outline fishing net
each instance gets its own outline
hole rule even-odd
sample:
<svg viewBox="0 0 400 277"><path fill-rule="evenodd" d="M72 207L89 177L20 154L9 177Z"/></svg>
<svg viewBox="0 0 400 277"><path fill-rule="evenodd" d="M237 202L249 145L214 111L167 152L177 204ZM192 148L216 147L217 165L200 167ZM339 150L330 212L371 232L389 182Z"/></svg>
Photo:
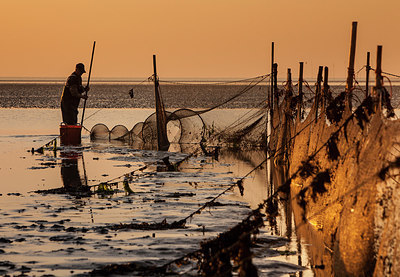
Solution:
<svg viewBox="0 0 400 277"><path fill-rule="evenodd" d="M128 129L125 126L121 125L115 125L110 132L110 140L129 140L130 138L129 139L130 134Z"/></svg>
<svg viewBox="0 0 400 277"><path fill-rule="evenodd" d="M106 125L102 123L97 123L99 124L94 125L91 130L90 135L91 140L109 140L110 138L110 131Z"/></svg>
<svg viewBox="0 0 400 277"><path fill-rule="evenodd" d="M139 140L144 141L142 140L143 134L143 127L144 123L142 122L138 122L140 123L136 123L131 130L130 133L131 136L130 139L135 141Z"/></svg>
<svg viewBox="0 0 400 277"><path fill-rule="evenodd" d="M134 144L141 144L153 149L158 145L158 150L163 145L168 147L170 143L189 144L195 144L206 140L215 145L225 144L244 145L262 145L265 141L267 124L266 120L267 104L266 100L268 91L265 80L269 76L260 76L255 78L232 82L205 84L192 84L166 82L161 86L156 85L156 91L155 100L156 112L147 117L143 122L136 123L129 131L124 125L118 125L110 130L103 124L97 124L91 129L90 136L92 140L102 139L121 140ZM222 109L232 111L232 118L237 117L237 108L242 108L239 118L228 124L222 120L218 111ZM202 109L196 108L178 107L182 105L206 107ZM163 87L163 93L160 92Z"/></svg>

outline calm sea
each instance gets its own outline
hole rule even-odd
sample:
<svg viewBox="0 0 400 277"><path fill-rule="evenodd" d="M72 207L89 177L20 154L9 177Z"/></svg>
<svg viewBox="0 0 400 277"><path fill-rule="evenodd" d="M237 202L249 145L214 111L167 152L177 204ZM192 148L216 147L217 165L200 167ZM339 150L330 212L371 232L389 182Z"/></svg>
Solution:
<svg viewBox="0 0 400 277"><path fill-rule="evenodd" d="M220 108L253 108L259 106L267 97L269 89L265 80L254 86L251 82L245 83L220 83L216 84L202 83L193 84L189 83L183 83L161 82L160 86L163 99L166 109L185 108L209 108L224 102L233 96L243 92L243 94ZM151 82L139 83L111 83L92 83L89 93L89 98L86 105L87 108L154 108L154 87ZM63 86L63 82L0 82L0 108L43 108L58 109ZM400 102L400 86L397 85L387 88L392 95L392 106L397 107ZM365 94L363 91L364 87L356 86L354 102L361 101ZM304 87L303 91L308 99L313 98L315 89L311 84L310 88ZM344 84L331 86L331 89L334 95L344 90ZM132 88L134 92L133 98L130 97L129 92Z"/></svg>

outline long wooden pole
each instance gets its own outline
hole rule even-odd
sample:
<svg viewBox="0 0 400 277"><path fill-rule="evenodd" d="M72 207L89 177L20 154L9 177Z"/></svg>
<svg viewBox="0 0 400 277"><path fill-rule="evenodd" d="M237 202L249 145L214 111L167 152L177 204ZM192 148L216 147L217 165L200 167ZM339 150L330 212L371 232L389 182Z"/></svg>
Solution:
<svg viewBox="0 0 400 277"><path fill-rule="evenodd" d="M278 64L276 63L275 62L273 66L274 78L274 97L274 109L276 106L277 110L279 106L279 102L278 85L277 79L278 71Z"/></svg>
<svg viewBox="0 0 400 277"><path fill-rule="evenodd" d="M93 47L92 52L90 66L88 76L88 78L87 85L85 86L89 87L90 80L91 76L91 73L93 61L95 49L96 41L93 42ZM86 98L84 101L83 109L82 113L81 126L83 126L84 115L86 106ZM87 90L86 93L85 95L87 95Z"/></svg>
<svg viewBox="0 0 400 277"><path fill-rule="evenodd" d="M156 55L153 55L153 63L154 77L155 89L157 89L157 76L156 61Z"/></svg>
<svg viewBox="0 0 400 277"><path fill-rule="evenodd" d="M367 52L367 57L366 74L366 90L365 97L367 98L369 94L369 71L371 70L370 63L370 52Z"/></svg>
<svg viewBox="0 0 400 277"><path fill-rule="evenodd" d="M377 88L381 88L382 86L382 75L381 77L382 71L381 65L382 61L382 47L383 46L379 45L377 47L377 53L376 70L376 85L375 85Z"/></svg>
<svg viewBox="0 0 400 277"><path fill-rule="evenodd" d="M271 111L273 111L273 107L274 89L273 83L274 81L274 42L272 42L271 49L271 86L270 105ZM272 120L272 117L271 118Z"/></svg>
<svg viewBox="0 0 400 277"><path fill-rule="evenodd" d="M315 121L316 123L318 119L318 115L319 103L321 99L321 86L323 70L323 66L319 66L318 74L317 78L316 89L316 97L315 102L316 106L315 117Z"/></svg>
<svg viewBox="0 0 400 277"><path fill-rule="evenodd" d="M160 124L159 112L158 109L160 105L159 101L158 92L158 83L157 74L156 59L156 55L153 55L153 60L154 78L155 96L156 117L157 119L157 141L158 149L160 152L161 145L160 128L159 124Z"/></svg>
<svg viewBox="0 0 400 277"><path fill-rule="evenodd" d="M382 60L382 47L383 46L379 45L377 47L377 51L376 70L376 85L375 83L376 96L378 99L378 106L376 111L381 109L382 101L382 97L381 93L382 87L382 70L381 66Z"/></svg>
<svg viewBox="0 0 400 277"><path fill-rule="evenodd" d="M355 59L356 46L357 28L357 22L352 22L352 27L351 44L350 49L349 64L347 78L346 89L348 98L348 102L351 109L351 96L353 88L354 67Z"/></svg>
<svg viewBox="0 0 400 277"><path fill-rule="evenodd" d="M321 106L322 111L324 111L326 107L326 101L328 97L329 91L328 78L329 74L329 70L327 66L325 66L324 69L323 90L322 91L322 108Z"/></svg>
<svg viewBox="0 0 400 277"><path fill-rule="evenodd" d="M270 128L269 135L268 152L267 156L271 157L273 154L272 155L272 151L273 144L272 146L273 138L272 140L273 130L273 121L274 103L273 99L274 95L274 42L272 42L271 47L271 65L270 86L269 106L270 120ZM271 159L269 159L270 165L269 175L270 195L273 195L273 173L272 175L273 169L273 163Z"/></svg>
<svg viewBox="0 0 400 277"><path fill-rule="evenodd" d="M299 96L298 106L297 121L298 119L300 123L301 121L301 112L303 97L302 87L303 81L303 67L304 63L303 62L299 62L300 67L299 72L298 90Z"/></svg>
<svg viewBox="0 0 400 277"><path fill-rule="evenodd" d="M274 101L273 103L274 95L274 42L272 42L271 49L271 65L270 82L269 99L268 97L269 105L269 135L267 131L268 141L268 151L271 156L272 150L272 137L273 125L273 121ZM267 126L267 130L268 132L268 128Z"/></svg>
<svg viewBox="0 0 400 277"><path fill-rule="evenodd" d="M288 68L287 71L287 83L290 87L292 84L292 79L291 68Z"/></svg>
<svg viewBox="0 0 400 277"><path fill-rule="evenodd" d="M153 55L154 78L155 90L155 103L156 117L157 133L157 137L158 151L164 151L168 150L170 144L168 140L167 133L167 121L165 111L163 104L162 98L160 94L159 84L159 80L157 74L156 59L156 55Z"/></svg>

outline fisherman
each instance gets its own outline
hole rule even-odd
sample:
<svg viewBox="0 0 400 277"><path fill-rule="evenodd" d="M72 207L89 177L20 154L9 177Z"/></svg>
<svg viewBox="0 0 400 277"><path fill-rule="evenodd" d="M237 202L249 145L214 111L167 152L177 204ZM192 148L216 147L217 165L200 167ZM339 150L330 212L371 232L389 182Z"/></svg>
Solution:
<svg viewBox="0 0 400 277"><path fill-rule="evenodd" d="M81 79L82 74L86 72L85 68L83 63L77 63L75 69L75 70L68 78L64 87L63 92L61 98L61 109L63 122L69 125L77 125L78 106L81 98L86 99L89 97L83 92L89 92L89 86L83 87L82 84L82 77Z"/></svg>

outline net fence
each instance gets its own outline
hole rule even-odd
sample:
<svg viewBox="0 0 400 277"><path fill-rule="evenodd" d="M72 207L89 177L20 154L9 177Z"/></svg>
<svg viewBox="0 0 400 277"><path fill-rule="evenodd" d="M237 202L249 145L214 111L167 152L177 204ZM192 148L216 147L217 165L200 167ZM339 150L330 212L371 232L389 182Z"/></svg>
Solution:
<svg viewBox="0 0 400 277"><path fill-rule="evenodd" d="M266 116L268 103L266 102L268 90L266 83L268 74L250 79L232 82L203 84L201 93L196 91L201 87L199 85L171 82L162 82L157 91L162 99L166 121L166 133L169 143L190 144L201 142L205 140L214 145L227 143L237 145L261 145L265 142L266 132ZM116 125L110 130L104 123L99 123L93 126L90 132L90 139L95 140L119 140L127 142L137 147L156 149L158 135L157 118L157 112L154 112L143 121L135 124L130 129L123 125ZM226 125L220 124L216 110L221 109L230 109L234 118L234 108L246 107L246 112L233 122ZM193 99L191 106L199 106L206 107L201 109L197 108L176 107L180 105L190 105L184 100L181 104L181 99ZM201 105L195 104L201 101Z"/></svg>

